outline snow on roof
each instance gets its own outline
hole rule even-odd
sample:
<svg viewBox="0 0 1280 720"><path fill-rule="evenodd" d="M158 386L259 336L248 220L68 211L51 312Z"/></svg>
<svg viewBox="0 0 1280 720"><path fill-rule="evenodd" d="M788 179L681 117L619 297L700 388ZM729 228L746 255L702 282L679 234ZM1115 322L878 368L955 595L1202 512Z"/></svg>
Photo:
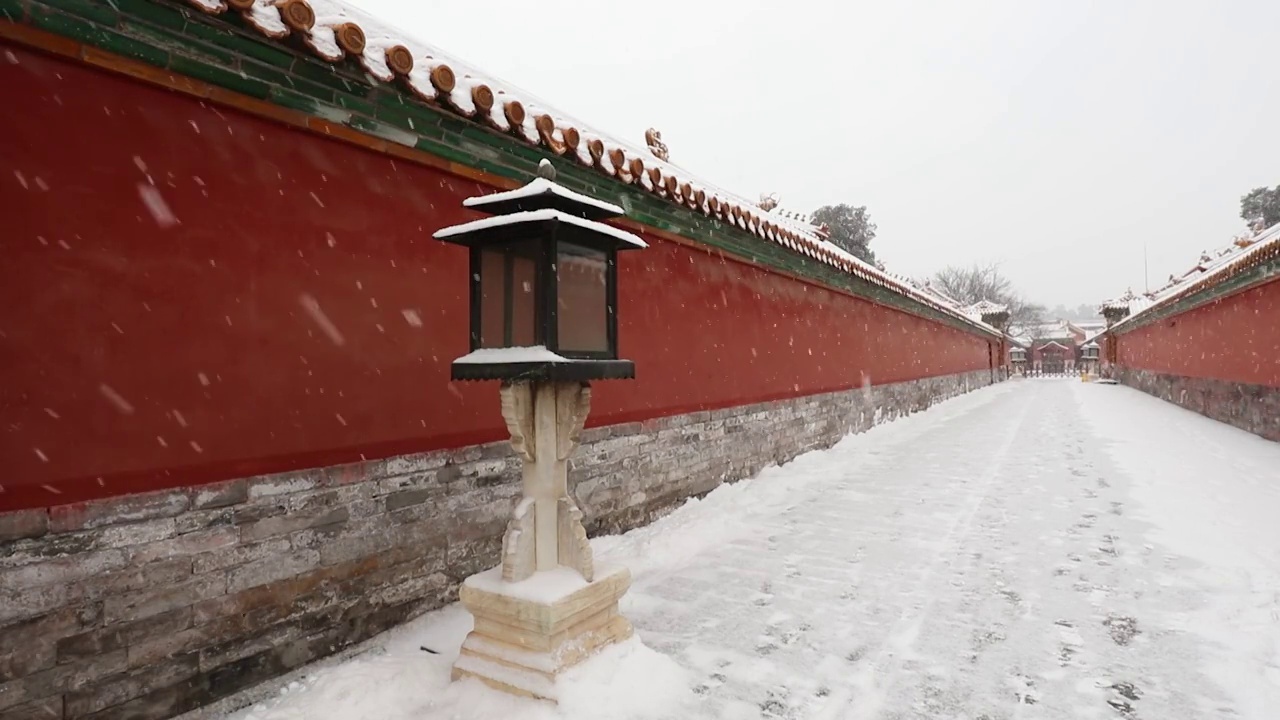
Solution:
<svg viewBox="0 0 1280 720"><path fill-rule="evenodd" d="M1066 321L1056 321L1058 322L1041 325L1033 329L1034 339L1072 338L1073 336L1070 323Z"/></svg>
<svg viewBox="0 0 1280 720"><path fill-rule="evenodd" d="M1145 308L1150 305L1152 299L1150 295L1135 295L1131 288L1122 295L1102 303L1099 307L1099 312L1127 310L1131 313L1135 313Z"/></svg>
<svg viewBox="0 0 1280 720"><path fill-rule="evenodd" d="M1113 328L1132 322L1136 317L1158 308L1164 307L1178 300L1210 288L1262 263L1280 256L1280 222L1255 234L1238 236L1228 245L1213 251L1203 252L1196 265L1179 277L1171 276L1167 284L1153 292L1137 297L1130 291L1120 298L1103 304L1102 309L1127 307L1130 311L1128 316L1116 323Z"/></svg>
<svg viewBox="0 0 1280 720"><path fill-rule="evenodd" d="M538 177L522 187L507 191L469 198L463 201L464 206L477 209L485 209L487 206L549 194L575 202L587 205L614 215L624 215L625 211L619 206L587 196L564 187L546 178Z"/></svg>
<svg viewBox="0 0 1280 720"><path fill-rule="evenodd" d="M433 235L437 240L465 235L504 226L553 220L569 223L596 232L608 235L622 243L638 248L644 248L648 245L635 234L597 221L576 217L555 209L542 209L495 216L480 219L439 229Z"/></svg>
<svg viewBox="0 0 1280 720"><path fill-rule="evenodd" d="M983 299L969 306L969 310L973 312L985 313L1008 312L1007 305L1002 304Z"/></svg>
<svg viewBox="0 0 1280 720"><path fill-rule="evenodd" d="M966 315L973 319L981 320L984 316L1002 313L1008 313L1008 306L983 299L963 309Z"/></svg>
<svg viewBox="0 0 1280 720"><path fill-rule="evenodd" d="M353 57L375 79L384 83L402 82L413 94L444 109L590 167L663 198L837 268L874 285L881 286L994 334L999 331L967 316L956 307L899 280L830 243L806 218L770 214L753 202L696 177L679 166L656 156L650 149L613 137L550 107L530 93L494 79L429 44L385 24L341 0L185 0L208 15L235 12L262 35L278 40L297 35L316 55L333 64Z"/></svg>

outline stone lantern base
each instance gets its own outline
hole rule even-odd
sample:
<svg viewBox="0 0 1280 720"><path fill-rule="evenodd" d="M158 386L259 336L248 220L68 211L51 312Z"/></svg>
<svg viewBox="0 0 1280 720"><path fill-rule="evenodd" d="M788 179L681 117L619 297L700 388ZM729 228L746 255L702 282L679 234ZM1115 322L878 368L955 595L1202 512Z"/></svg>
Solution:
<svg viewBox="0 0 1280 720"><path fill-rule="evenodd" d="M557 702L556 681L563 672L607 646L630 638L633 627L618 611L618 602L628 589L632 578L625 567L597 568L592 582L587 582L577 571L567 567L540 573L520 582L504 582L500 567L469 577L460 588L460 601L474 616L474 629L465 640L453 669L453 680L474 676L498 691Z"/></svg>

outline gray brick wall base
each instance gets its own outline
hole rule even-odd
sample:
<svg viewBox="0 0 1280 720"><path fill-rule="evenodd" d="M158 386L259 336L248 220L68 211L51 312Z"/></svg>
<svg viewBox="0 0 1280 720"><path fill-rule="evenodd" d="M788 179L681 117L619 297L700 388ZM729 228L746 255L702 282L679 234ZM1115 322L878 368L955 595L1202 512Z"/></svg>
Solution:
<svg viewBox="0 0 1280 720"><path fill-rule="evenodd" d="M1206 378L1200 378L1157 373L1145 370L1116 366L1113 376L1122 383L1164 400L1274 441L1280 441L1280 388Z"/></svg>
<svg viewBox="0 0 1280 720"><path fill-rule="evenodd" d="M30 510L0 513L0 716L7 718L168 718L227 696L343 649L452 600L464 577L498 563L502 531L520 490L519 464L507 442ZM990 372L981 371L589 429L570 464L570 480L591 533L619 532L651 522L688 499L858 432L991 382Z"/></svg>

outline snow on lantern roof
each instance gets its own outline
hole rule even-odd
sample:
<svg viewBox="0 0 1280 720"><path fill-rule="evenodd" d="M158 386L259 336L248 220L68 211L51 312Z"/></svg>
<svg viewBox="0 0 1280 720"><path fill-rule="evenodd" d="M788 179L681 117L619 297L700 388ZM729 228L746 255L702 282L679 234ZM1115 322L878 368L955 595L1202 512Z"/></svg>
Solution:
<svg viewBox="0 0 1280 720"><path fill-rule="evenodd" d="M635 234L603 223L571 215L556 209L545 208L537 210L517 212L480 219L444 228L435 232L433 237L440 240L465 237L476 240L484 239L498 229L515 225L550 221L554 220L571 224L596 233L609 236L620 244L636 248L644 248L648 245Z"/></svg>
<svg viewBox="0 0 1280 720"><path fill-rule="evenodd" d="M494 348L483 348L474 350L468 354L454 360L453 363L472 364L521 363L554 362L576 362L572 359L567 358L549 350L544 346L537 346Z"/></svg>
<svg viewBox="0 0 1280 720"><path fill-rule="evenodd" d="M1280 257L1280 222L1256 233L1238 236L1229 244L1214 251L1203 252L1195 266L1180 277L1171 277L1166 285L1142 296L1136 296L1130 291L1120 298L1103 304L1102 309L1128 307L1130 314L1115 324L1113 329L1133 321L1144 314L1215 286L1263 263Z"/></svg>
<svg viewBox="0 0 1280 720"><path fill-rule="evenodd" d="M625 211L619 206L578 193L554 182L554 172L544 170L551 167L549 161L544 159L540 165L540 172L549 177L539 176L524 186L512 190L468 198L463 201L463 206L496 214L505 214L521 211L545 209L553 209L590 220L597 220L625 215Z"/></svg>
<svg viewBox="0 0 1280 720"><path fill-rule="evenodd" d="M381 22L341 0L185 0L189 5L211 16L233 11L260 34L280 42L295 36L316 55L333 64L353 58L374 79L383 83L402 83L413 95L442 109L564 157L677 204L831 266L871 284L890 290L995 335L998 331L965 315L960 309L900 281L827 241L822 232L805 219L768 213L749 200L696 177L645 146L634 144L603 133L549 106L530 93L511 86L466 65L436 47Z"/></svg>

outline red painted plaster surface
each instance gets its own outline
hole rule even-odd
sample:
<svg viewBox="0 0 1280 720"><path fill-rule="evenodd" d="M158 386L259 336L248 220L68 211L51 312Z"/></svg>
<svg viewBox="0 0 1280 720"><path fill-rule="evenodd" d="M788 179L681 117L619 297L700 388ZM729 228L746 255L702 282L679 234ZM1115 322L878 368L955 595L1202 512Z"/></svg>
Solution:
<svg viewBox="0 0 1280 720"><path fill-rule="evenodd" d="M11 45L17 63L0 63L0 83L11 111L0 114L0 202L5 228L0 245L0 509L28 507L503 439L496 384L450 383L449 362L466 351L466 251L431 240L433 230L476 216L460 208L463 198L492 190L480 184ZM620 332L622 355L637 362L637 381L597 383L590 425L601 425L861 386L988 368L987 339L659 238L646 236L650 249L625 254L621 261Z"/></svg>
<svg viewBox="0 0 1280 720"><path fill-rule="evenodd" d="M1116 353L1119 365L1165 374L1215 379L1280 388L1280 281L1273 281L1121 335L1117 339Z"/></svg>

